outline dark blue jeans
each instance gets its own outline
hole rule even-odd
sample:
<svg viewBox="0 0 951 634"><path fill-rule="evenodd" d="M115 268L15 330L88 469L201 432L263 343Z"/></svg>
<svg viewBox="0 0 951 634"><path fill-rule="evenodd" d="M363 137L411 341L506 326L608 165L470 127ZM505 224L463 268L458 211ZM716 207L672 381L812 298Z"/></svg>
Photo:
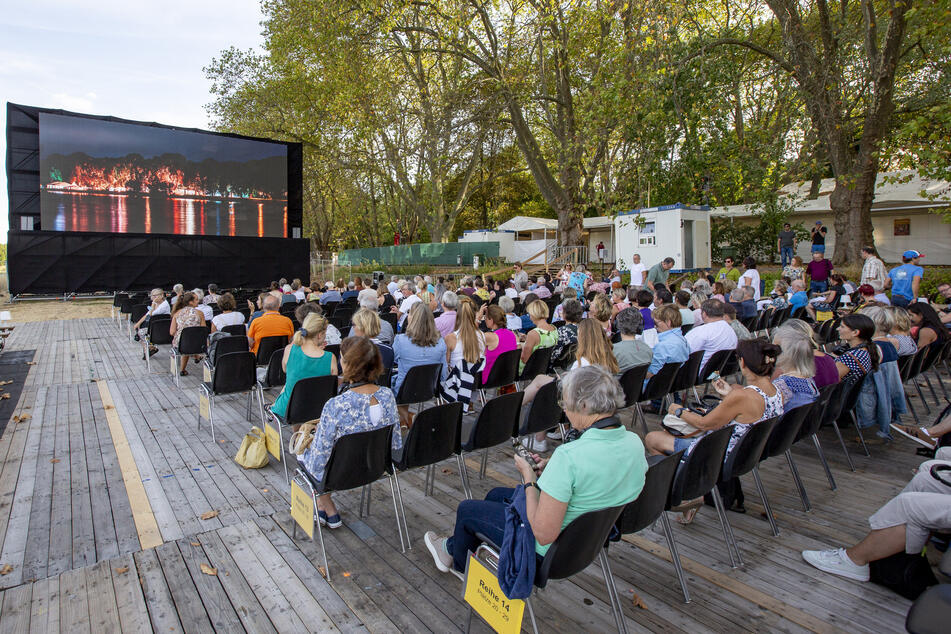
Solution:
<svg viewBox="0 0 951 634"><path fill-rule="evenodd" d="M491 490L486 496L485 500L465 500L460 503L457 509L454 533L447 542L447 550L453 557L455 570L464 573L469 552L474 552L482 542L476 537L476 533L481 533L497 545L501 546L504 533L505 509L514 492L513 488L498 487Z"/></svg>
<svg viewBox="0 0 951 634"><path fill-rule="evenodd" d="M894 306L905 307L909 306L912 301L908 298L902 295L893 293L891 297L891 304Z"/></svg>
<svg viewBox="0 0 951 634"><path fill-rule="evenodd" d="M828 281L811 281L809 289L810 292L826 292L828 289Z"/></svg>
<svg viewBox="0 0 951 634"><path fill-rule="evenodd" d="M793 247L781 247L780 251L781 257L781 265L784 267L791 262L793 255Z"/></svg>

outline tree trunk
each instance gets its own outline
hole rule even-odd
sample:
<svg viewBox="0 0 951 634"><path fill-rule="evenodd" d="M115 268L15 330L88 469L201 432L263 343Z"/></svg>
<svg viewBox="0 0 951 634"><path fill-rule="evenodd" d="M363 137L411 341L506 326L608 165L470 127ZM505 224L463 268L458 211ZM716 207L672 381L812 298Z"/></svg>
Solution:
<svg viewBox="0 0 951 634"><path fill-rule="evenodd" d="M583 217L580 209L576 206L567 206L562 209L557 209L558 216L559 246L575 246L581 244L583 225Z"/></svg>
<svg viewBox="0 0 951 634"><path fill-rule="evenodd" d="M838 266L861 262L861 248L866 245L873 245L873 230L870 211L873 200L877 170L873 161L869 161L859 173L837 178L835 187L830 197L830 206L833 215L836 240L832 262Z"/></svg>

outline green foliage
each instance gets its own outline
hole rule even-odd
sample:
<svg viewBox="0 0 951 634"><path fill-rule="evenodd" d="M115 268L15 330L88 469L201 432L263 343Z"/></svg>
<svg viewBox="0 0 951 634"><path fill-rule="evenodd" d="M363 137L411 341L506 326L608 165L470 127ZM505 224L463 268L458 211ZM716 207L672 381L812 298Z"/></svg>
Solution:
<svg viewBox="0 0 951 634"><path fill-rule="evenodd" d="M711 228L712 257L714 261L722 261L726 254L741 260L749 254L759 262L769 263L778 260L777 243L778 234L786 222L790 222L791 215L795 207L794 201L784 198L774 197L754 204L751 209L757 224L735 223L731 218L713 218ZM791 223L799 241L810 240L810 231L800 223Z"/></svg>

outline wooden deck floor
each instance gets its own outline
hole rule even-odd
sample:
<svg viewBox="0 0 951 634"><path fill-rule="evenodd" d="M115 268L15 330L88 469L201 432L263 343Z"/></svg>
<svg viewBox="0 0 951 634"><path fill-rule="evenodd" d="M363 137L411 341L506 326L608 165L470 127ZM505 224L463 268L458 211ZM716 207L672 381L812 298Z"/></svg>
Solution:
<svg viewBox="0 0 951 634"><path fill-rule="evenodd" d="M7 341L7 350L36 350L16 411L0 441L0 632L213 631L456 631L464 627L467 614L458 580L436 570L421 540L423 530L450 531L461 495L455 462L438 469L433 497L424 496L422 471L401 478L414 549L401 554L387 485L375 485L370 516L358 519L359 492L336 495L346 526L325 536L333 578L329 583L321 577L319 547L305 538L292 539L288 489L279 464L245 472L232 459L247 428L243 399L223 400L216 410L218 442L213 444L207 425L196 431L198 371L174 386L165 351L153 359L153 374L147 374L139 346L129 342L107 318L20 324ZM839 486L831 492L811 445L794 451L815 510L804 513L784 461L768 460L761 470L782 534L771 538L751 480L746 483L748 514L728 514L747 565L733 571L714 511L705 508L691 526L673 526L689 580L693 602L684 605L662 534L649 529L610 548L610 558L630 631L839 631L862 632L901 631L909 602L877 586L852 582L813 570L798 555L801 549L851 543L867 532L866 516L903 487L918 461L911 443L899 440L864 457L854 442L849 445L858 471L851 474L830 433L822 438ZM612 631L614 624L600 570L596 565L568 581L554 582L536 597L536 609L543 631ZM515 482L510 450L492 451L486 480L473 476L474 494Z"/></svg>

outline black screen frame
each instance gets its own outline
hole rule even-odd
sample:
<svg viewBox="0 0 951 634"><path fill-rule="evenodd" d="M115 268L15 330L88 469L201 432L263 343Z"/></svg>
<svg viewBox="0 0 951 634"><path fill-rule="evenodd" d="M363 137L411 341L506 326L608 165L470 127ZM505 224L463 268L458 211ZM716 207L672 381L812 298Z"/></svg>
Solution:
<svg viewBox="0 0 951 634"><path fill-rule="evenodd" d="M39 115L43 113L284 144L287 148L288 201L288 235L303 235L303 152L301 144L204 130L16 104L7 102L7 150L6 163L9 207L8 272L11 295L30 293L47 294L125 290L140 290L179 283L189 286L203 286L210 282L227 287L258 287L281 277L308 278L310 242L305 238L245 237L50 231L41 225L39 154Z"/></svg>

